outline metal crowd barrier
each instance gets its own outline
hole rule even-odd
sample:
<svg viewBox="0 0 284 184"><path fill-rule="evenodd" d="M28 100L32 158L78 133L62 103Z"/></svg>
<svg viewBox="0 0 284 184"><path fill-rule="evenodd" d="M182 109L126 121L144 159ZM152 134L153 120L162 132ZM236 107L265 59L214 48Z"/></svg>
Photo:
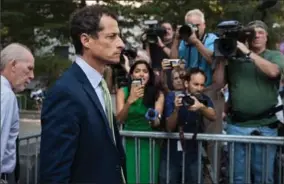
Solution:
<svg viewBox="0 0 284 184"><path fill-rule="evenodd" d="M221 147L230 145L228 151L229 156L228 165L229 166L228 170L227 183L233 183L233 176L234 172L233 167L234 145L237 143L245 143L247 156L245 159L247 163L243 166L246 172L246 183L251 183L250 161L251 159L251 148L252 144L261 144L265 146L267 151L268 145L274 145L278 146L275 164L278 168L275 175L275 180L279 184L284 184L284 153L283 149L284 143L284 137L248 136L238 136L218 134L198 134L196 139L198 146L198 182L200 183L203 179L203 175L204 169L200 168L203 163L204 165L202 157L206 157L206 153L203 148L203 144L208 141L212 141L214 144L213 162L208 167L210 177L213 183L219 183L217 171L218 155L218 148ZM126 139L135 139L135 145L136 183L140 183L139 179L140 171L140 167L139 163L141 162L140 158L140 141L148 138L150 147L149 150L150 160L143 160L142 162L149 162L150 167L149 170L150 182L155 180L154 179L159 174L154 172L155 163L155 159L153 158L153 154L155 147L160 146L157 141L162 139L167 141L167 150L169 150L169 140L174 139L179 139L179 133L154 132L126 131L120 131L123 138L123 143L125 147ZM35 135L33 136L25 137L20 139L20 162L22 166L21 169L21 183L25 183L29 184L34 183L38 180L38 166L40 135ZM169 167L170 155L167 153L167 184L169 181ZM185 164L183 158L181 183L185 182L185 171L184 173ZM185 133L184 137L186 141L192 139L193 134L189 133ZM264 174L263 178L263 184L267 176L267 171L264 164L262 170ZM267 158L263 154L263 160L267 163ZM184 152L183 157L184 159Z"/></svg>

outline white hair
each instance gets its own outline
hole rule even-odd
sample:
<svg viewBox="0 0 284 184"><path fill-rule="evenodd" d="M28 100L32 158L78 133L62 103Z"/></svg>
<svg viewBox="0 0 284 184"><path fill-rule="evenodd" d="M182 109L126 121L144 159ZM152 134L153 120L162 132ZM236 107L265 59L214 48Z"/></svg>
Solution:
<svg viewBox="0 0 284 184"><path fill-rule="evenodd" d="M0 69L0 71L3 71L7 64L12 61L14 60L21 61L26 61L27 59L27 53L31 53L30 49L26 46L22 44L18 43L12 43L7 46L1 51Z"/></svg>
<svg viewBox="0 0 284 184"><path fill-rule="evenodd" d="M204 23L205 21L205 17L203 12L199 9L195 9L188 11L185 16L185 21L187 24L187 18L191 16L199 16L202 22Z"/></svg>

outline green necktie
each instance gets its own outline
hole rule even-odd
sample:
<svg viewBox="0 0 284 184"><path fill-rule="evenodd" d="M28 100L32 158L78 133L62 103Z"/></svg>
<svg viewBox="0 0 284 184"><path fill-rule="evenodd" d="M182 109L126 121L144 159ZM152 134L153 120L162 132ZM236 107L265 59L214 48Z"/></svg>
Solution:
<svg viewBox="0 0 284 184"><path fill-rule="evenodd" d="M106 115L108 119L110 128L113 129L113 112L112 107L111 96L108 89L106 82L103 78L100 83L103 91L103 96L105 104Z"/></svg>
<svg viewBox="0 0 284 184"><path fill-rule="evenodd" d="M113 122L113 111L112 107L111 96L109 91L105 80L103 79L102 78L100 85L101 83L101 85L103 92L103 98L104 98L106 114L109 122L110 127L112 131L112 133L114 140L115 145L116 143L114 131ZM122 168L121 167L121 172L123 183L125 184L126 182Z"/></svg>

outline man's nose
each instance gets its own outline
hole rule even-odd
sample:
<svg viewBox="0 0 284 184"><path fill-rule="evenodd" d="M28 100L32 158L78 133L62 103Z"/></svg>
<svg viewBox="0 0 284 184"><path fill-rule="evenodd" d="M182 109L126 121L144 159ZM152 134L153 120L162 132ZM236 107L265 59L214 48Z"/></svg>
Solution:
<svg viewBox="0 0 284 184"><path fill-rule="evenodd" d="M30 77L29 75L30 80L34 79L34 72L32 70L30 73Z"/></svg>
<svg viewBox="0 0 284 184"><path fill-rule="evenodd" d="M125 45L121 38L122 37L119 37L118 44L118 49L119 47L122 51L125 47Z"/></svg>

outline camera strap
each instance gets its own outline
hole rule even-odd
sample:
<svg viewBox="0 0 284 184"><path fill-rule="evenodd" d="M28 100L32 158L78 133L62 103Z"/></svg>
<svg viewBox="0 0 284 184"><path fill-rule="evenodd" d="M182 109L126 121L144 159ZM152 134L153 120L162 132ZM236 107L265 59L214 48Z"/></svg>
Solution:
<svg viewBox="0 0 284 184"><path fill-rule="evenodd" d="M202 58L202 56L198 50L197 51L197 66L199 69L201 64ZM188 59L190 62L191 58L192 45L188 45L189 50L188 51ZM201 39L199 40L202 40L202 44L204 45L207 38L208 38L208 34L205 33ZM190 68L192 68L191 65Z"/></svg>

